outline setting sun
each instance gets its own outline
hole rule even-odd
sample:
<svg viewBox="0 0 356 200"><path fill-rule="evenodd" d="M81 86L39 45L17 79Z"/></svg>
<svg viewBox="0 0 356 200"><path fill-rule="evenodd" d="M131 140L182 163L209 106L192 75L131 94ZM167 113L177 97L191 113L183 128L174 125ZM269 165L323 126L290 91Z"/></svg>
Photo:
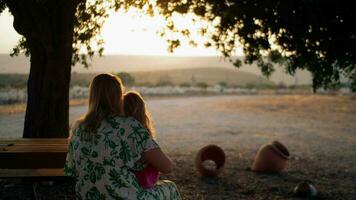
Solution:
<svg viewBox="0 0 356 200"><path fill-rule="evenodd" d="M178 34L172 37L181 38L181 45L173 53L169 53L167 50L168 45L165 38L159 36L158 32L164 27L167 22L160 16L151 17L141 14L137 9L131 9L127 12L115 12L111 11L103 27L101 34L105 42L104 47L104 54L115 55L113 54L134 55L148 55L171 56L216 56L221 55L212 47L208 48L204 47L205 38L202 37L195 32L191 32L191 39L194 39L198 46L194 47L188 45L189 41ZM13 18L7 10L0 15L0 26L9 28L2 28L0 32L1 38L7 38L7 40L2 40L1 42L0 53L7 53L14 47L20 36L14 29L12 25ZM201 22L193 24L191 15L184 16L176 15L174 17L175 24L178 29L182 29L187 28L191 30L196 30L204 24ZM242 55L241 48L237 53L237 55Z"/></svg>

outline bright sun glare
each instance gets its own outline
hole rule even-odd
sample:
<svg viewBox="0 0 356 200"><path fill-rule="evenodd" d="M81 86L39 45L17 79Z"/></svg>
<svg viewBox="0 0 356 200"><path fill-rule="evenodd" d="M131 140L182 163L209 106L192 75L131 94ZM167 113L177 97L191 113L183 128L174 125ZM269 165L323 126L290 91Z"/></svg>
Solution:
<svg viewBox="0 0 356 200"><path fill-rule="evenodd" d="M102 33L105 43L104 47L105 49L104 54L144 55L192 56L216 56L220 54L212 47L208 48L204 47L205 40L196 33L197 28L205 24L192 22L192 16L174 16L175 25L179 29L187 28L193 30L191 33L191 38L198 43L198 47L193 47L188 44L188 40L184 40L182 36L172 36L181 39L181 46L176 49L173 54L168 52L167 49L168 45L165 38L160 37L156 32L165 27L165 21L161 16L149 17L142 14L137 9L130 9L127 13L123 12L111 12L102 29ZM2 27L0 31L0 53L8 53L15 45L20 37L15 31L12 26L13 18L9 12L5 10L0 17L0 26ZM236 54L241 55L240 49Z"/></svg>
<svg viewBox="0 0 356 200"><path fill-rule="evenodd" d="M175 36L182 40L181 41L181 46L175 50L173 54L167 51L168 46L165 38L161 37L156 33L165 26L166 22L163 18L158 16L152 17L140 15L138 10L132 9L125 13L122 12L118 13L112 12L104 25L102 34L105 41L105 50L106 54L130 54L153 55L164 55L187 56L215 56L219 54L212 48L207 48L203 46L204 42L204 39L193 32L191 37L199 44L196 48L189 45L187 40L182 39L184 37ZM181 16L174 16L175 25L179 29L187 28L191 30L197 30L198 26L192 22L192 17L188 16L183 17Z"/></svg>

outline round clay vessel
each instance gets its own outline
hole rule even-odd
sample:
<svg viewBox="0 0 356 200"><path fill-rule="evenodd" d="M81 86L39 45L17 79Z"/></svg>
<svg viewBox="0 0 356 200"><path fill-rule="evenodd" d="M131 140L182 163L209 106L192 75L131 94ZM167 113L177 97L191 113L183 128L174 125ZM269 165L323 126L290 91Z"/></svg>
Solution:
<svg viewBox="0 0 356 200"><path fill-rule="evenodd" d="M204 147L199 150L196 156L195 163L196 168L202 176L217 176L220 174L224 167L225 163L225 154L223 150L219 147L216 145L211 144ZM204 165L207 161L214 162L214 167L207 167L207 165Z"/></svg>
<svg viewBox="0 0 356 200"><path fill-rule="evenodd" d="M263 145L261 146L256 155L252 166L252 171L259 172L273 173L282 171L287 165L287 163L289 159L290 154L288 150L282 143L277 141L273 141L272 143Z"/></svg>
<svg viewBox="0 0 356 200"><path fill-rule="evenodd" d="M303 198L310 197L316 197L318 195L318 191L314 185L305 181L300 183L294 188L294 192L296 196L301 197L305 197Z"/></svg>

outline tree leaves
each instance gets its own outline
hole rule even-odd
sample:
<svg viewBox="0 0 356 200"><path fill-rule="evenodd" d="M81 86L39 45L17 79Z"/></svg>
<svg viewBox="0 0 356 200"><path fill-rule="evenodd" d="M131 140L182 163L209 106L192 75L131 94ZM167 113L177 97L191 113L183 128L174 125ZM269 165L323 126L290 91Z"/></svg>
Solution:
<svg viewBox="0 0 356 200"><path fill-rule="evenodd" d="M0 0L0 14L5 10L6 6L5 1L4 0Z"/></svg>
<svg viewBox="0 0 356 200"><path fill-rule="evenodd" d="M278 0L266 1L260 1L254 0L250 1L242 0L217 1L205 0L195 0L189 1L189 8L182 10L181 2L167 1L157 3L161 13L169 19L174 12L187 13L193 13L201 18L201 21L208 22L215 27L203 35L210 37L212 45L216 47L226 57L232 56L236 47L236 41L242 45L246 57L244 61L247 64L257 63L264 75L269 76L273 71L273 63L283 64L289 74L294 74L297 69L306 69L312 73L314 88L322 87L329 87L332 83L339 82L341 74L353 81L351 85L356 85L356 80L354 76L356 69L356 31L353 24L356 19L351 3L347 1L282 1ZM237 67L241 63L235 63Z"/></svg>
<svg viewBox="0 0 356 200"><path fill-rule="evenodd" d="M10 53L10 57L17 56L20 54L25 54L23 55L28 56L30 55L30 51L25 37L21 37L17 43L17 44L12 50Z"/></svg>

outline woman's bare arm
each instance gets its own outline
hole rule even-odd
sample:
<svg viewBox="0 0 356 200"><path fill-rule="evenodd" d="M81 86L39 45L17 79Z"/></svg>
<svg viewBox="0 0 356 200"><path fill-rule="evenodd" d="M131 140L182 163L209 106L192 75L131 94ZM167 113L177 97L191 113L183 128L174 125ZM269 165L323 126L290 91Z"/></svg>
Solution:
<svg viewBox="0 0 356 200"><path fill-rule="evenodd" d="M150 164L154 167L159 171L166 174L171 172L172 170L172 163L168 157L158 148L154 149L152 149L145 152L144 152L142 156L144 160Z"/></svg>

